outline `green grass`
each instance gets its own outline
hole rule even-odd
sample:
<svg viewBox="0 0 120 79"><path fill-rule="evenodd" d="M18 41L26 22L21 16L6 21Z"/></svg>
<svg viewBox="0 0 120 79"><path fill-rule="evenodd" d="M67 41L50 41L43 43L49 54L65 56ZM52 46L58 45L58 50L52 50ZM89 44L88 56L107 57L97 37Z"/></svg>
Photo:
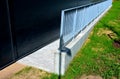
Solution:
<svg viewBox="0 0 120 79"><path fill-rule="evenodd" d="M112 8L107 14L101 21L102 22L104 26L108 27L110 29L120 37L120 0L113 2L113 7Z"/></svg>
<svg viewBox="0 0 120 79"><path fill-rule="evenodd" d="M86 42L74 58L70 64L64 76L62 76L62 79L79 79L82 75L86 74L87 75L99 75L104 79L113 79L113 77L120 79L120 49L113 46L113 40L112 40L106 35L109 33L114 33L118 39L119 37L120 39L120 0L117 0L113 2L113 5L110 11L97 23L95 27L86 41ZM48 76L46 74L48 74L49 73L45 73L46 76L42 77L39 77L42 72L43 71L38 71L35 69L30 68L26 68L21 71L15 74L14 78L10 78L13 79L17 79L20 75L24 73L25 74L29 76L32 76L35 78L35 76L33 76L34 75L37 75L36 79L38 78L49 79L58 79L58 76L54 74L52 74ZM36 74L39 72L39 75ZM33 71L33 75L32 75L32 73ZM36 71L38 72L35 72Z"/></svg>

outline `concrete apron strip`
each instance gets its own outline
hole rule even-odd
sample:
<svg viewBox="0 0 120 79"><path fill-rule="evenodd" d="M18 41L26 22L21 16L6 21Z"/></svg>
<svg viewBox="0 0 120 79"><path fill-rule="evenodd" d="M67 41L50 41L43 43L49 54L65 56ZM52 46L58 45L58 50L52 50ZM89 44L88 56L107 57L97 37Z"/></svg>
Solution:
<svg viewBox="0 0 120 79"><path fill-rule="evenodd" d="M59 43L59 39L55 41L44 47L29 55L25 57L18 61L18 62L26 65L35 67L46 71L49 72L55 73L55 69L54 71L55 68L55 64L54 66L55 62L55 60L54 62L55 58L54 55L56 51L57 49L58 51Z"/></svg>

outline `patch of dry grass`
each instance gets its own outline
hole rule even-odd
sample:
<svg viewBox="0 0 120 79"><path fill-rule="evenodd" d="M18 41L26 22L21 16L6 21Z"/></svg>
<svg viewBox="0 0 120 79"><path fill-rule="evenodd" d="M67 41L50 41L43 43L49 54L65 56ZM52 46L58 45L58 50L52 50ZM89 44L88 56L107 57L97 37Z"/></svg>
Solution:
<svg viewBox="0 0 120 79"><path fill-rule="evenodd" d="M27 67L25 68L14 75L9 79L43 79L47 76L49 76L49 73L46 72L32 67Z"/></svg>
<svg viewBox="0 0 120 79"><path fill-rule="evenodd" d="M75 78L78 79L102 79L102 77L94 75L82 75L81 77Z"/></svg>
<svg viewBox="0 0 120 79"><path fill-rule="evenodd" d="M106 35L114 32L112 32L112 31L106 28L107 29L101 28L99 28L99 32L98 30L97 35L100 36L106 34Z"/></svg>

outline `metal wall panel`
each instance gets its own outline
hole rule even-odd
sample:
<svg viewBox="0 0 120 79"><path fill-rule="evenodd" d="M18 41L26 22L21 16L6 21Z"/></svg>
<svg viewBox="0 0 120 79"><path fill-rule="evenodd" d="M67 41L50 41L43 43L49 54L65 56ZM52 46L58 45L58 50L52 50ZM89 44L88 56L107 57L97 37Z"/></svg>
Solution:
<svg viewBox="0 0 120 79"><path fill-rule="evenodd" d="M70 41L75 40L72 38L74 38L79 34L81 33L82 35L82 31L95 19L100 15L110 6L111 6L111 2L113 1L110 0L105 0L101 2L97 2L82 6L72 8L64 10L62 12L61 28L60 37L60 50L64 50L66 48L64 48Z"/></svg>
<svg viewBox="0 0 120 79"><path fill-rule="evenodd" d="M4 67L8 64L14 61L14 53L12 52L12 48L11 37L9 23L7 11L7 7L6 0L0 0L0 69Z"/></svg>

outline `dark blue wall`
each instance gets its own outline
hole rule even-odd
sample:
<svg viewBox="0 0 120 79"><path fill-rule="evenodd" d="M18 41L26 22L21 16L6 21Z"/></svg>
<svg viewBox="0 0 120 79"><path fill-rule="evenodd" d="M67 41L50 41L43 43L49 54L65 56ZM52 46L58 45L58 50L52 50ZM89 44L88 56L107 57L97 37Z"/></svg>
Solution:
<svg viewBox="0 0 120 79"><path fill-rule="evenodd" d="M14 62L14 56L13 58L14 52L12 50L12 45L10 32L9 23L7 11L6 0L0 0L0 68L4 67L5 65L11 63L13 60Z"/></svg>

